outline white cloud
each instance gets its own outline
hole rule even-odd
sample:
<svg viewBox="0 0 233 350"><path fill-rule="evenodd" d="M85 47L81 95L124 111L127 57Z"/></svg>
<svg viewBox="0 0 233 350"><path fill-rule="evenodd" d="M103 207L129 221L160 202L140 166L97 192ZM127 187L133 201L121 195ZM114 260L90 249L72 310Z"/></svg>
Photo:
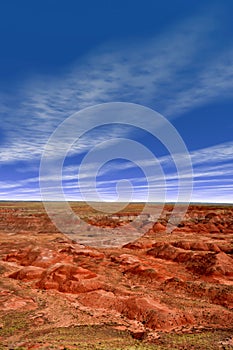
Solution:
<svg viewBox="0 0 233 350"><path fill-rule="evenodd" d="M210 201L216 201L233 202L233 153L232 151L233 143L229 142L193 151L190 155L192 160L194 171L194 192L192 198L193 201L198 201L205 197ZM169 165L172 160L170 155L158 158L164 172L164 177L158 174L154 176L146 177L152 191L169 191L170 197L174 200L178 185L178 180L189 178L191 175L184 170L178 177L176 170L170 168ZM4 181L0 182L0 195L2 199L7 199L9 194L13 197L18 198L21 196L23 199L30 194L30 198L40 199L40 193L38 187L39 178L36 176L30 178L21 180L16 183L12 181ZM107 180L102 180L98 181L98 187L102 194L108 197L113 193L118 180L112 179L112 174L117 173L121 170L132 170L136 166L131 162L127 162L121 163L119 171L119 163L112 161L108 166L101 168L100 176L107 176ZM63 173L64 190L67 194L67 198L76 198L80 195L79 190L78 177L79 165L64 166ZM79 180L82 182L82 189L89 192L93 187L93 176L97 171L98 162L96 163L86 163ZM134 185L135 195L142 199L142 191L146 191L147 187L144 176L127 176L127 178ZM143 159L138 159L143 169L154 168L153 160ZM54 178L48 175L40 180L43 182L50 181ZM30 187L35 185L35 189ZM166 184L163 183L166 178ZM73 195L71 191L75 191Z"/></svg>
<svg viewBox="0 0 233 350"><path fill-rule="evenodd" d="M3 133L3 139L1 147L1 163L6 164L21 160L30 162L35 160L39 161L45 145L49 137L59 124L74 112L95 104L112 101L121 101L138 103L150 106L163 114L169 119L177 118L187 111L210 102L231 97L233 93L233 51L231 47L225 49L221 52L210 52L209 56L205 52L205 60L201 60L210 36L214 34L217 24L214 19L204 15L192 19L173 28L159 37L152 38L146 42L133 45L120 45L116 46L106 45L71 67L63 76L55 77L34 76L31 81L23 84L18 92L13 97L6 94L1 95L2 102L0 106L1 120L1 129ZM214 197L214 189L213 182L226 177L229 184L219 185L215 195L221 197L220 192L229 199L232 194L231 181L233 177L233 142L194 151L190 154L194 169L195 184L200 184L203 180L210 196ZM1 182L2 195L7 195L7 191L20 197L17 191L21 185L22 197L27 191L37 196L39 192L32 190L28 186L38 182L38 177L34 177L19 181L15 184L9 181ZM93 131L90 135L84 136L73 150L77 155L87 151L109 138L107 134ZM166 172L168 187L176 186L177 174L168 169L171 163L171 155L158 159ZM75 168L64 168L64 181L67 181L66 188L73 189L73 183ZM115 125L111 133L112 138L131 136ZM63 138L53 151L57 151L66 147L70 131L66 130ZM82 175L82 179L88 184L88 180L95 169L94 163ZM153 165L149 159L140 160L143 167L148 168ZM102 169L102 175L114 170L114 162L110 166ZM134 168L132 163L125 163L121 168L127 170ZM141 178L135 179L138 183L138 190L142 188L140 184ZM179 176L184 178L190 175L184 172ZM85 128L86 120L82 120ZM109 189L113 185L110 180Z"/></svg>
<svg viewBox="0 0 233 350"><path fill-rule="evenodd" d="M146 42L135 45L115 46L108 44L71 67L62 77L35 77L29 82L22 86L15 98L5 95L0 110L2 117L2 127L6 132L6 143L2 147L1 161L6 162L17 160L29 160L40 157L45 143L50 135L63 120L73 113L85 107L104 102L115 101L134 102L151 106L171 119L177 117L186 111L215 99L232 95L233 89L233 51L230 49L214 57L208 57L201 63L202 52L208 44L209 35L213 35L217 22L210 17L204 15L189 20L170 30L159 37L151 38ZM85 143L89 145L92 140L88 138Z"/></svg>

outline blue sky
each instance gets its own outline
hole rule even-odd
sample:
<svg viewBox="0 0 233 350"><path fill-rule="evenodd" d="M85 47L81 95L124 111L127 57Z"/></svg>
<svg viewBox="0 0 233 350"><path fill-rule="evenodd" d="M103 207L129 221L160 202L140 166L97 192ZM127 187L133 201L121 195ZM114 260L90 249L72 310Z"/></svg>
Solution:
<svg viewBox="0 0 233 350"><path fill-rule="evenodd" d="M187 146L193 166L193 193L190 201L233 203L233 5L232 1L187 1L183 0L157 1L110 0L64 1L55 0L27 1L8 0L0 3L0 113L1 117L0 134L0 200L40 200L39 169L41 156L50 135L70 115L87 107L106 102L129 102L143 105L160 113L176 128ZM63 189L68 199L81 199L77 179L80 165L86 154L99 143L110 139L128 138L147 146L159 162L166 178L166 185L161 182L159 187L164 186L167 200L176 200L178 185L178 174L166 147L145 132L119 125L97 128L85 134L68 154L63 170ZM132 163L120 157L103 165L97 175L97 187L103 200L113 200L117 198L116 185L119 180L130 180L135 192L131 200L145 200L147 192L147 183L144 172ZM89 189L95 165L90 163L82 175L83 186ZM152 164L145 158L143 167L146 172ZM127 186L124 198L128 199L130 190ZM180 177L185 178L185 172Z"/></svg>

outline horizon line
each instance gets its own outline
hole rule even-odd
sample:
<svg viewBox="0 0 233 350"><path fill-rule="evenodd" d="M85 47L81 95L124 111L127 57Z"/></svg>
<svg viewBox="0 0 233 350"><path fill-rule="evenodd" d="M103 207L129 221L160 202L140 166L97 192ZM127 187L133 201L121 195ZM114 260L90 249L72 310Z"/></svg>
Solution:
<svg viewBox="0 0 233 350"><path fill-rule="evenodd" d="M186 202L177 202L173 201L161 202L152 202L136 201L128 202L120 201L122 202L112 201L90 201L88 202L80 200L69 200L65 201L57 200L50 200L44 201L40 200L20 199L12 199L8 200L4 199L0 199L0 203L19 202L30 202L34 203L55 202L84 203L86 204L93 203L116 204L116 203L131 204L165 204L163 205L170 204L174 205L177 204L186 204L184 205L190 204L194 204L199 205L197 204L216 205L233 205L233 202L211 202L205 201L198 202L194 201Z"/></svg>

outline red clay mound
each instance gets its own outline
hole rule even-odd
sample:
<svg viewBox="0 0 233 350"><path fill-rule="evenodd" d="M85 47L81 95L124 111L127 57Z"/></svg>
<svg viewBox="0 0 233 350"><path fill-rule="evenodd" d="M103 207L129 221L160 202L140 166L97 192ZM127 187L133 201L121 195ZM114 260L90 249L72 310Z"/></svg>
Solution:
<svg viewBox="0 0 233 350"><path fill-rule="evenodd" d="M69 264L57 263L44 271L41 276L41 279L36 283L36 287L43 289L55 289L62 292L73 293L81 293L90 291L98 289L102 287L101 283L97 281L89 281L97 276L97 275L89 270Z"/></svg>
<svg viewBox="0 0 233 350"><path fill-rule="evenodd" d="M18 280L27 281L35 280L41 278L42 275L44 271L44 269L39 267L29 266L27 266L9 275L10 278L13 278Z"/></svg>
<svg viewBox="0 0 233 350"><path fill-rule="evenodd" d="M156 258L175 261L173 262L184 263L188 269L197 274L204 275L225 275L233 278L233 259L229 256L223 252L219 252L220 250L217 245L213 244L209 244L201 242L179 242L171 244L167 243L160 242L153 244L153 248L146 253Z"/></svg>

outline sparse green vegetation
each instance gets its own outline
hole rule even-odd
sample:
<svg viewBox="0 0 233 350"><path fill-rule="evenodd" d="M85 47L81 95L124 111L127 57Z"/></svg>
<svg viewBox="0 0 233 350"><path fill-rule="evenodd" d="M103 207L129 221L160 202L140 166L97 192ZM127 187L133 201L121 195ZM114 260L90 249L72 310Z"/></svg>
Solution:
<svg viewBox="0 0 233 350"><path fill-rule="evenodd" d="M12 312L8 314L1 318L3 326L0 329L0 337L5 337L13 335L18 332L21 331L25 331L27 330L29 326L28 313L16 312Z"/></svg>
<svg viewBox="0 0 233 350"><path fill-rule="evenodd" d="M229 350L233 349L231 345L225 341L231 337L232 332L224 330L211 331L207 331L200 333L187 334L165 333L159 333L160 337L152 342L148 342L146 338L141 341L133 339L128 331L120 331L115 329L110 325L90 325L66 327L56 328L38 329L33 332L27 328L26 314L22 315L16 314L14 318L8 315L4 320L5 324L4 336L10 336L18 333L23 329L26 331L18 337L17 343L10 349L19 350L27 350L27 345L37 344L38 349L45 350L53 349L70 350L134 350L182 350L186 349L205 350ZM8 349L5 347L0 347L0 349Z"/></svg>

